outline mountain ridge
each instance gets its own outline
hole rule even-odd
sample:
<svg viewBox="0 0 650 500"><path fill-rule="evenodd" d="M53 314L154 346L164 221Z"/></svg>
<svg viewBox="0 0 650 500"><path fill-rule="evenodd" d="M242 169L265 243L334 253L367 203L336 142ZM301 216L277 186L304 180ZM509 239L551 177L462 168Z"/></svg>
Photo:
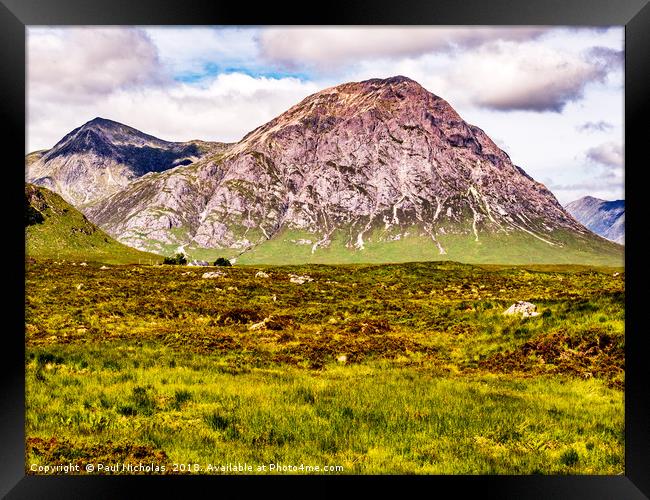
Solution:
<svg viewBox="0 0 650 500"><path fill-rule="evenodd" d="M210 151L224 148L226 144L203 141L173 142L165 141L113 120L96 117L68 133L50 149L28 155L32 159L27 161L27 181L49 188L60 194L68 201L77 206L90 203L124 188L133 180L149 173L162 171L195 161Z"/></svg>
<svg viewBox="0 0 650 500"><path fill-rule="evenodd" d="M566 205L567 211L594 233L617 243L624 244L625 238L625 200L617 200L609 201L590 196L585 196L574 201Z"/></svg>
<svg viewBox="0 0 650 500"><path fill-rule="evenodd" d="M606 254L619 254L618 248L598 239L566 212L548 189L527 174L478 127L466 123L448 103L409 78L397 77L342 84L313 94L249 133L238 142L208 153L189 164L133 179L126 187L82 207L87 216L119 240L137 248L168 254L176 249L229 251L245 258L286 233L291 235L277 251L310 250L300 258L319 259L331 246L341 246L337 259L364 258L385 244L411 238L432 248L427 257L456 258L476 254L479 259L498 257L500 243L484 254L491 241L514 235L537 253L547 254L547 246L558 256L568 246L587 254L597 248ZM523 248L520 259L531 262ZM465 240L473 242L470 249Z"/></svg>

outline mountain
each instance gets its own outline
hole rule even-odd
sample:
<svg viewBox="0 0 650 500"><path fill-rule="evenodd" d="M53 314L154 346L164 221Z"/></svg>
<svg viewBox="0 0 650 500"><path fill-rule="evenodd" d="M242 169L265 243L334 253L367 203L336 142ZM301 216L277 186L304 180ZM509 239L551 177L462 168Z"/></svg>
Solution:
<svg viewBox="0 0 650 500"><path fill-rule="evenodd" d="M622 247L592 234L566 212L547 188L530 177L478 127L466 123L447 102L405 76L343 84L315 93L269 122L250 132L239 142L208 153L191 164L137 178L120 191L83 206L84 213L107 232L130 246L166 254L181 249L200 259L221 255L244 262L292 263L305 262L377 262L450 259L467 262L529 263L533 262L622 264Z"/></svg>
<svg viewBox="0 0 650 500"><path fill-rule="evenodd" d="M25 210L26 252L28 257L102 262L115 264L145 262L160 262L160 257L131 248L119 243L88 221L86 217L56 194L45 188L26 183L25 188Z"/></svg>
<svg viewBox="0 0 650 500"><path fill-rule="evenodd" d="M101 118L95 118L74 130L61 139L52 149L31 153L26 157L27 177L28 181L51 189L60 194L63 198L77 206L93 202L126 186L134 179L152 172L161 172L179 165L188 164L200 158L208 151L221 149L222 144L197 141L182 143L164 141L117 122Z"/></svg>
<svg viewBox="0 0 650 500"><path fill-rule="evenodd" d="M585 196L566 205L567 211L580 222L589 229L595 233L617 243L624 244L625 234L625 200L607 201L589 196Z"/></svg>

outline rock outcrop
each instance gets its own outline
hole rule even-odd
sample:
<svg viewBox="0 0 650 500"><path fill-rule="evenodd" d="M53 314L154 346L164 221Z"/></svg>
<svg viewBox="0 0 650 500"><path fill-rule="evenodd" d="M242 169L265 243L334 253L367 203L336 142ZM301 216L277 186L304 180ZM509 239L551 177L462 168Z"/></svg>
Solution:
<svg viewBox="0 0 650 500"><path fill-rule="evenodd" d="M502 314L507 315L520 315L525 318L526 317L532 317L537 316L540 314L537 310L537 306L529 302L523 301L519 301L511 306Z"/></svg>

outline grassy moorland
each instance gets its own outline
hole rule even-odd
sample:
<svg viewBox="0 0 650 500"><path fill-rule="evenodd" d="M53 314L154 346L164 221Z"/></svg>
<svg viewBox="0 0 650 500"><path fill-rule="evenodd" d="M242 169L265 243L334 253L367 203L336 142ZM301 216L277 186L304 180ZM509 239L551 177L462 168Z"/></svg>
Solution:
<svg viewBox="0 0 650 500"><path fill-rule="evenodd" d="M377 265L196 268L177 266L80 266L32 259L26 270L26 464L109 463L155 463L174 474L177 464L198 464L201 473L221 473L206 467L229 463L343 466L341 473L546 474L619 474L624 470L624 274L621 269L572 266L471 266L450 262ZM535 303L542 314L528 319L501 315L517 299ZM202 279L205 270L225 273L215 279ZM293 275L310 277L301 284L290 281ZM269 277L255 276L262 269Z"/></svg>

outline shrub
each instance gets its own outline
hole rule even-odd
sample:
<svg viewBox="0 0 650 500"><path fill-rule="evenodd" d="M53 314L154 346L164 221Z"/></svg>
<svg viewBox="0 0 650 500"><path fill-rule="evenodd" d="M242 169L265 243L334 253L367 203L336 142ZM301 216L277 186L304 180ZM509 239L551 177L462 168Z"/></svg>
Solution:
<svg viewBox="0 0 650 500"><path fill-rule="evenodd" d="M230 266L232 265L230 261L227 259L223 257L219 257L214 263L214 266Z"/></svg>
<svg viewBox="0 0 650 500"><path fill-rule="evenodd" d="M148 391L149 387L135 386L132 391L131 400L133 404L133 409L138 413L145 415L151 415L155 410L156 405L155 401Z"/></svg>
<svg viewBox="0 0 650 500"><path fill-rule="evenodd" d="M578 463L579 459L578 452L571 448L561 454L560 461L561 463L567 466L572 466Z"/></svg>
<svg viewBox="0 0 650 500"><path fill-rule="evenodd" d="M205 420L209 427L216 431L221 431L227 429L230 425L230 420L226 417L224 417L218 413L215 412L210 414L206 415Z"/></svg>
<svg viewBox="0 0 650 500"><path fill-rule="evenodd" d="M174 400L173 405L176 409L180 410L183 404L191 400L192 399L192 395L189 391L185 390L177 390L174 395Z"/></svg>
<svg viewBox="0 0 650 500"><path fill-rule="evenodd" d="M61 357L48 352L44 353L39 353L37 357L37 363L41 366L48 364L62 364L65 360Z"/></svg>
<svg viewBox="0 0 650 500"><path fill-rule="evenodd" d="M170 257L166 257L163 262L163 264L176 265L183 265L187 264L187 258L184 254L180 253L178 253L174 256Z"/></svg>

